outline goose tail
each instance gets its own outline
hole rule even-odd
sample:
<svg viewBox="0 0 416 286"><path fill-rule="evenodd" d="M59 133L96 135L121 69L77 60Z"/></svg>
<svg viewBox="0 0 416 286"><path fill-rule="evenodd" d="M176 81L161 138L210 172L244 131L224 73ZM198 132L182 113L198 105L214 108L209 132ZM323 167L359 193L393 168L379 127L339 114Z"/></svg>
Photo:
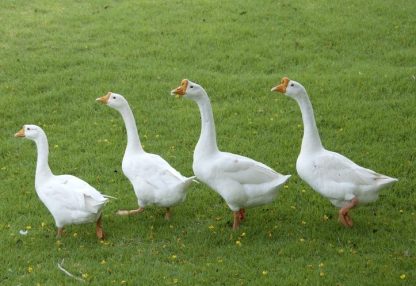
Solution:
<svg viewBox="0 0 416 286"><path fill-rule="evenodd" d="M386 188L390 186L399 180L396 178L389 177L387 176L381 175L375 179L378 185L382 188Z"/></svg>

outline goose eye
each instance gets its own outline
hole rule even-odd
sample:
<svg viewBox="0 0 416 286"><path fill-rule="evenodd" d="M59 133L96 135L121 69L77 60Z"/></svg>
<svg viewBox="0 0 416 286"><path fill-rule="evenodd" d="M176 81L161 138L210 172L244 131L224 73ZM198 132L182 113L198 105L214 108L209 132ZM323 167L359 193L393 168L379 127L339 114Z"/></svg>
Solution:
<svg viewBox="0 0 416 286"><path fill-rule="evenodd" d="M193 84L192 86L191 84L190 88L194 88Z"/></svg>
<svg viewBox="0 0 416 286"><path fill-rule="evenodd" d="M113 95L113 99L116 99L115 95L114 97Z"/></svg>
<svg viewBox="0 0 416 286"><path fill-rule="evenodd" d="M26 129L27 130L29 130L27 131L31 130L28 126Z"/></svg>
<svg viewBox="0 0 416 286"><path fill-rule="evenodd" d="M289 86L294 87L294 84L293 83Z"/></svg>

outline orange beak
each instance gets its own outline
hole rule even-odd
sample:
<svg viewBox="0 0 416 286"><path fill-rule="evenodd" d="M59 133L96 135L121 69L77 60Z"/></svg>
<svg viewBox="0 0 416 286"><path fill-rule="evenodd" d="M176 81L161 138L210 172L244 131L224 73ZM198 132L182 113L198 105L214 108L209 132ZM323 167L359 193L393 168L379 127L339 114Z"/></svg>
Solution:
<svg viewBox="0 0 416 286"><path fill-rule="evenodd" d="M180 86L173 90L171 92L172 95L178 95L176 96L181 97L185 95L188 84L188 80L185 79L181 81L181 86Z"/></svg>
<svg viewBox="0 0 416 286"><path fill-rule="evenodd" d="M107 104L110 97L112 93L113 92L108 92L107 95L97 98L96 101L101 102L99 103Z"/></svg>
<svg viewBox="0 0 416 286"><path fill-rule="evenodd" d="M20 129L15 135L15 137L25 137L25 133L24 128Z"/></svg>
<svg viewBox="0 0 416 286"><path fill-rule="evenodd" d="M286 89L289 83L289 78L285 77L283 77L280 84L279 85L272 88L271 91L277 91L275 92L285 93L286 91Z"/></svg>

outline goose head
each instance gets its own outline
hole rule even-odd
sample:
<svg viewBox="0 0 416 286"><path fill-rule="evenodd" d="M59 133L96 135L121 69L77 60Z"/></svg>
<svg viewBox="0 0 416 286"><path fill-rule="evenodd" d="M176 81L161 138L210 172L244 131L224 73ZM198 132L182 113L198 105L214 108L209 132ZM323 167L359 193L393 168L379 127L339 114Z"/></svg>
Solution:
<svg viewBox="0 0 416 286"><path fill-rule="evenodd" d="M41 136L44 136L44 131L39 126L33 125L24 125L15 135L15 137L26 138L31 140L35 140Z"/></svg>
<svg viewBox="0 0 416 286"><path fill-rule="evenodd" d="M116 93L110 92L108 92L107 95L97 98L96 101L107 105L115 109L120 109L125 106L128 105L127 100L121 95Z"/></svg>
<svg viewBox="0 0 416 286"><path fill-rule="evenodd" d="M202 98L207 96L205 90L199 85L187 79L183 79L180 86L175 89L171 91L171 94L176 96L179 98L183 97L195 100Z"/></svg>
<svg viewBox="0 0 416 286"><path fill-rule="evenodd" d="M271 89L272 93L274 91L282 93L286 95L295 99L300 97L305 96L306 92L305 88L299 83L286 77L283 77L280 84L276 86Z"/></svg>

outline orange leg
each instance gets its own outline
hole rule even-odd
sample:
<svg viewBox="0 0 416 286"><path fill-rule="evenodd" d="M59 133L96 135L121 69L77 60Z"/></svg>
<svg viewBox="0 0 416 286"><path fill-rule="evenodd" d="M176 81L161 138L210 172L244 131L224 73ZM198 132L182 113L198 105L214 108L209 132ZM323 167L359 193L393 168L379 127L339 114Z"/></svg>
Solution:
<svg viewBox="0 0 416 286"><path fill-rule="evenodd" d="M64 228L62 227L57 229L57 233L56 238L61 238L63 234L64 230Z"/></svg>
<svg viewBox="0 0 416 286"><path fill-rule="evenodd" d="M172 215L170 208L168 208L170 207L166 208L165 218L166 220L170 220Z"/></svg>
<svg viewBox="0 0 416 286"><path fill-rule="evenodd" d="M339 210L339 219L342 224L346 227L352 227L353 225L353 223L351 218L349 215L349 211L353 208L358 204L358 200L357 198L353 198L350 203L349 203L345 206Z"/></svg>
<svg viewBox="0 0 416 286"><path fill-rule="evenodd" d="M245 210L243 207L242 210L241 208L239 212L240 216L240 220L244 220L245 218Z"/></svg>
<svg viewBox="0 0 416 286"><path fill-rule="evenodd" d="M241 219L240 216L240 211L237 211L233 212L234 219L233 226L233 230L235 230L239 228Z"/></svg>
<svg viewBox="0 0 416 286"><path fill-rule="evenodd" d="M123 216L127 216L134 215L140 213L144 211L144 208L140 207L140 208L132 210L119 210L115 213L118 215Z"/></svg>
<svg viewBox="0 0 416 286"><path fill-rule="evenodd" d="M102 217L101 214L96 223L96 234L99 239L103 240L105 238L105 234L103 230L102 221Z"/></svg>

